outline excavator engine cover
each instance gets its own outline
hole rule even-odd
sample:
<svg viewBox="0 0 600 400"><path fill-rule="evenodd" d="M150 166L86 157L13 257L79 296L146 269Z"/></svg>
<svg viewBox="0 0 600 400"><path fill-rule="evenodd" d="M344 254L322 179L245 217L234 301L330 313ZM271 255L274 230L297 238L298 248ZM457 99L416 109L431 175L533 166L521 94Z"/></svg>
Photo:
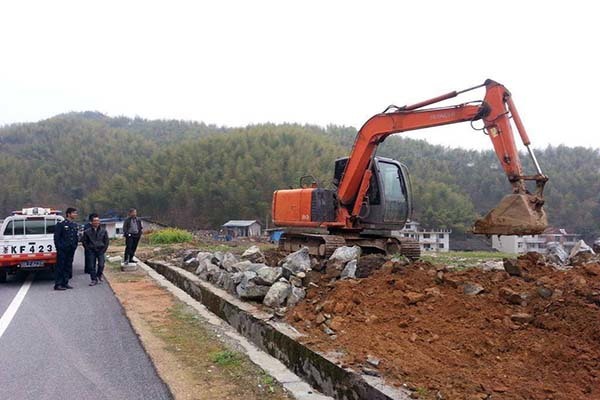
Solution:
<svg viewBox="0 0 600 400"><path fill-rule="evenodd" d="M277 226L302 226L317 227L324 222L334 222L336 217L336 209L337 199L335 191L321 188L302 188L298 189L293 189L279 190L274 193L272 207L273 222Z"/></svg>
<svg viewBox="0 0 600 400"><path fill-rule="evenodd" d="M548 222L545 212L542 207L543 203L537 196L526 194L511 194L504 197L497 206L493 209L484 217L476 221L473 228L473 233L477 234L496 235L529 235L540 234L547 228Z"/></svg>

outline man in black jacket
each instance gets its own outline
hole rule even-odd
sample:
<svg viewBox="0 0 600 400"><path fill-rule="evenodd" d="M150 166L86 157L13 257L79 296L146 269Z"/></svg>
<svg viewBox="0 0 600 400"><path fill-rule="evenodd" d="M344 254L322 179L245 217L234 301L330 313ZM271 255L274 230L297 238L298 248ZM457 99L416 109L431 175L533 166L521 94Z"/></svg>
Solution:
<svg viewBox="0 0 600 400"><path fill-rule="evenodd" d="M76 208L69 207L66 211L66 219L56 224L54 234L54 242L57 253L57 261L55 267L55 281L54 290L61 290L72 289L68 282L72 275L72 269L73 259L78 243L78 225L74 221L78 215Z"/></svg>
<svg viewBox="0 0 600 400"><path fill-rule="evenodd" d="M94 216L91 222L91 226L84 231L83 238L83 245L86 251L87 262L91 279L90 286L94 286L103 280L103 273L105 262L105 253L109 245L109 239L106 229L100 226L100 220L98 216Z"/></svg>
<svg viewBox="0 0 600 400"><path fill-rule="evenodd" d="M89 256L89 252L88 249L84 247L84 273L89 274L91 273L91 269L89 266L89 260L92 258ZM92 222L95 217L98 217L98 214L94 213L93 213L88 216L88 222L84 225L81 240L83 243L83 232L89 228L92 227Z"/></svg>
<svg viewBox="0 0 600 400"><path fill-rule="evenodd" d="M123 226L123 231L126 241L126 247L124 257L124 264L135 263L134 258L138 243L142 234L143 228L141 220L137 216L137 210L133 208L129 210L129 216L125 220Z"/></svg>

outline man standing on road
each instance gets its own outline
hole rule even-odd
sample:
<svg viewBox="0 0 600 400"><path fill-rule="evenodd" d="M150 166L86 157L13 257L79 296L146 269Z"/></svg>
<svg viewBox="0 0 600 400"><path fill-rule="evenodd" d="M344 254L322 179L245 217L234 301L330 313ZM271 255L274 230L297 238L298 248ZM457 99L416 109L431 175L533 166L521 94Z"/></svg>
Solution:
<svg viewBox="0 0 600 400"><path fill-rule="evenodd" d="M78 226L74 221L78 214L75 208L69 207L66 211L66 219L56 224L54 235L54 242L57 253L57 262L55 266L55 281L54 290L62 290L70 289L74 288L67 283L72 276L73 259L78 243Z"/></svg>
<svg viewBox="0 0 600 400"><path fill-rule="evenodd" d="M89 266L89 261L90 257L88 249L87 249L84 244L84 273L89 274L91 273L91 270ZM98 214L94 213L93 213L88 216L88 222L84 225L81 240L83 243L83 234L86 230L92 226L92 222L94 218L94 217L98 217Z"/></svg>
<svg viewBox="0 0 600 400"><path fill-rule="evenodd" d="M125 220L123 226L123 231L125 236L126 242L126 246L124 258L124 264L135 263L134 258L138 243L142 234L143 229L141 220L137 216L137 210L133 208L129 210L129 216Z"/></svg>
<svg viewBox="0 0 600 400"><path fill-rule="evenodd" d="M83 245L86 251L86 262L88 266L91 279L90 286L94 286L103 280L102 278L105 262L105 253L109 245L109 239L106 229L100 226L100 218L96 215L92 217L91 226L84 231L83 238Z"/></svg>

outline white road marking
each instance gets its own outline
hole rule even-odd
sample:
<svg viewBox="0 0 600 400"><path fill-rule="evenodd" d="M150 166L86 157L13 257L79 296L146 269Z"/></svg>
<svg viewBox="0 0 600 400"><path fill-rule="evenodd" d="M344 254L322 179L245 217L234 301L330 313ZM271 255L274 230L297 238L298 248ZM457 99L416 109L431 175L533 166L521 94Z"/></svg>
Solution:
<svg viewBox="0 0 600 400"><path fill-rule="evenodd" d="M35 274L29 274L28 278L23 284L5 312L0 319L0 338L1 338L15 315L26 295L31 285Z"/></svg>

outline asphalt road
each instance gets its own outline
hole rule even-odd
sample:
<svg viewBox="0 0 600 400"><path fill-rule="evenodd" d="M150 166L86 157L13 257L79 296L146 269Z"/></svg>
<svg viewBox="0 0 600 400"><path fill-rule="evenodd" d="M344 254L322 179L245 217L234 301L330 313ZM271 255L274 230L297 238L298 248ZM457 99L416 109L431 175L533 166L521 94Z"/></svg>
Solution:
<svg viewBox="0 0 600 400"><path fill-rule="evenodd" d="M88 286L90 276L83 273L83 256L76 254L73 279L69 282L75 289L64 291L54 291L52 278L46 274L37 274L14 317L0 338L0 399L33 399L37 400L54 399L172 399L169 391L159 377L131 327L111 289L106 283L92 287ZM3 315L25 282L14 278L5 284L0 284L0 319Z"/></svg>

